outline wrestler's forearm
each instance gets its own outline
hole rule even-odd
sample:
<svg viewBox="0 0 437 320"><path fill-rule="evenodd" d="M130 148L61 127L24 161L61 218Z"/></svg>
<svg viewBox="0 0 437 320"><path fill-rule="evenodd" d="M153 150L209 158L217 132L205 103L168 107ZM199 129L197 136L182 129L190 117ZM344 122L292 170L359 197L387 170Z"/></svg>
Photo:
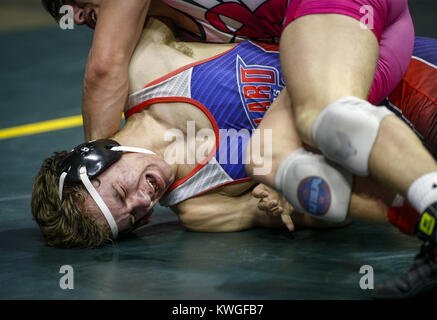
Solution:
<svg viewBox="0 0 437 320"><path fill-rule="evenodd" d="M177 213L182 224L190 231L207 232L232 232L250 229L256 227L264 227L275 228L284 227L280 217L271 217L257 207L257 200L252 196L250 192L246 192L239 196L229 196L222 194L214 193L195 197L178 204L177 208L173 208Z"/></svg>
<svg viewBox="0 0 437 320"><path fill-rule="evenodd" d="M86 140L108 137L118 129L123 109L127 98L128 88L128 69L130 60L143 28L146 15L150 4L150 0L103 0L101 5L98 19L84 77L83 100L82 110L84 121L84 128Z"/></svg>

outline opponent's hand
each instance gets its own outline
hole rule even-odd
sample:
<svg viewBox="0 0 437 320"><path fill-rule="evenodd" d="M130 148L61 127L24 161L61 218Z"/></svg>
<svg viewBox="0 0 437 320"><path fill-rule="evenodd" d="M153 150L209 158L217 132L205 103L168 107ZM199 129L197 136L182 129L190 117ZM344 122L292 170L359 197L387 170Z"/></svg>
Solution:
<svg viewBox="0 0 437 320"><path fill-rule="evenodd" d="M270 216L280 216L282 221L290 232L294 232L295 227L290 215L294 211L292 207L284 197L279 193L275 190L263 184L259 184L253 189L252 193L253 197L259 199L258 208L263 211Z"/></svg>

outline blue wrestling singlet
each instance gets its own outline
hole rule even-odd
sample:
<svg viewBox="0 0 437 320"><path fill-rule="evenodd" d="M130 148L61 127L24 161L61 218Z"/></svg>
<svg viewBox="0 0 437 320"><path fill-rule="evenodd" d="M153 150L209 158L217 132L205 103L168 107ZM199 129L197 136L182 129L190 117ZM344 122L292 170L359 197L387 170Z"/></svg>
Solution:
<svg viewBox="0 0 437 320"><path fill-rule="evenodd" d="M284 83L280 69L278 46L262 44L247 41L239 44L230 50L214 57L185 66L151 83L141 90L130 95L125 112L126 118L151 104L159 103L180 102L189 103L199 108L208 118L213 126L216 138L216 147L207 158L186 176L173 184L167 193L160 201L161 205L170 206L213 189L221 186L250 180L246 173L244 163L246 146L253 131L259 124L268 108L284 87Z"/></svg>

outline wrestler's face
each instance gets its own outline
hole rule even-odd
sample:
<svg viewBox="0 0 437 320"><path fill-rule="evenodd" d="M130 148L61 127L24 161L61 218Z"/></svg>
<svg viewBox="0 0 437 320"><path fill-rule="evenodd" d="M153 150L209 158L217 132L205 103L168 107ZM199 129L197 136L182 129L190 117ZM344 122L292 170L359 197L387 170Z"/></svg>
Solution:
<svg viewBox="0 0 437 320"><path fill-rule="evenodd" d="M154 206L163 195L174 180L174 174L171 168L165 161L154 155L150 155L135 153L124 153L120 159L96 178L92 180L94 186L111 212L118 227L120 232L136 228L146 224L151 221L151 216ZM103 223L107 223L103 215L90 195L87 194L84 204L88 212L94 213L96 218Z"/></svg>
<svg viewBox="0 0 437 320"><path fill-rule="evenodd" d="M94 28L96 24L99 12L101 0L65 0L62 2L66 5L71 5L74 10L74 20L76 24L80 25L87 24L90 28Z"/></svg>

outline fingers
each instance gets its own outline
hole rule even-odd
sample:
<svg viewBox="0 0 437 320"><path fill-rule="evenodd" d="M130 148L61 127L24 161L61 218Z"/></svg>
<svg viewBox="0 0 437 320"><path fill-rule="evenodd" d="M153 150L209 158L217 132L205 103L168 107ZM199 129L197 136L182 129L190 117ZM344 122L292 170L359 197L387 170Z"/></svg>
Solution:
<svg viewBox="0 0 437 320"><path fill-rule="evenodd" d="M283 208L278 206L279 207L275 207L271 209L270 208L270 212L274 215L281 215L284 211L284 209Z"/></svg>
<svg viewBox="0 0 437 320"><path fill-rule="evenodd" d="M255 198L262 199L269 196L269 194L268 190L267 190L265 185L261 184L259 184L252 190L252 194Z"/></svg>
<svg viewBox="0 0 437 320"><path fill-rule="evenodd" d="M280 209L278 202L275 200L271 200L261 199L258 203L258 207L259 209L267 212L271 211L272 213L278 209L279 207Z"/></svg>
<svg viewBox="0 0 437 320"><path fill-rule="evenodd" d="M290 232L294 232L295 228L293 221L290 216L289 214L284 213L284 209L278 205L277 201L269 201L261 200L258 204L258 208L261 210L265 211L268 216L280 216L282 221L286 227Z"/></svg>
<svg viewBox="0 0 437 320"><path fill-rule="evenodd" d="M295 227L293 222L290 216L291 215L285 214L281 214L281 217L282 221L289 231L292 232L295 230Z"/></svg>

